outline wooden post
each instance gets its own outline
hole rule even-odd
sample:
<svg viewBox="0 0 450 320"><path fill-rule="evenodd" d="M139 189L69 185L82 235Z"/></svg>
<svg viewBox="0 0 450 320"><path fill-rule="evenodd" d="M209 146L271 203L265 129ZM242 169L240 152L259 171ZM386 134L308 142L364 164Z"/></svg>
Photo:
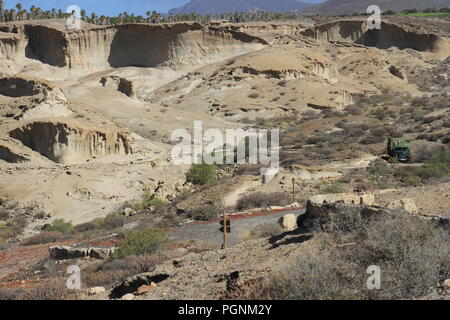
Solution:
<svg viewBox="0 0 450 320"><path fill-rule="evenodd" d="M296 202L295 201L295 178L292 178L292 203Z"/></svg>
<svg viewBox="0 0 450 320"><path fill-rule="evenodd" d="M223 217L224 225L224 239L223 248L226 249L227 247L227 228L228 230L227 224L228 226L227 219L227 215L224 211Z"/></svg>

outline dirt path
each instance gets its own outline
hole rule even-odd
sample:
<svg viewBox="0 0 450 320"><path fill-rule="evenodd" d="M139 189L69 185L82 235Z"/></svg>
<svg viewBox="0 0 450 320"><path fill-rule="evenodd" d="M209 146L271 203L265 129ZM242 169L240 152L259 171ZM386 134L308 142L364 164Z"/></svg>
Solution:
<svg viewBox="0 0 450 320"><path fill-rule="evenodd" d="M245 217L246 216L230 216L232 233L229 236L229 244L234 245L240 243L245 237L246 233L257 227L258 225L269 224L276 224L281 217L287 214L293 214L298 216L305 213L305 209L296 209L294 210L286 210L279 212L272 212L256 214ZM172 235L174 239L179 241L188 240L197 240L197 241L220 245L223 243L223 233L219 232L221 227L218 220L201 223L193 223L173 230Z"/></svg>

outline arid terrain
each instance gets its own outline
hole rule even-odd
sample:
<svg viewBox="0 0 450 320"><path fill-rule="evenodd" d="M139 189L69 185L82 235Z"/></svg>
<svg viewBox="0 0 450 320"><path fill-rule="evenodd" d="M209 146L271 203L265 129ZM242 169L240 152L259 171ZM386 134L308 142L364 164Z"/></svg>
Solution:
<svg viewBox="0 0 450 320"><path fill-rule="evenodd" d="M83 23L81 30L66 30L65 20L16 21L0 24L0 299L62 298L99 299L200 299L269 298L280 299L399 298L448 299L450 283L449 221L450 208L450 20L384 16L380 30L369 30L364 17L237 23L218 21L205 25L195 22L159 24L138 23L102 26ZM171 134L178 129L193 131L195 121L203 121L203 129L280 129L280 170L273 176L262 176L260 165L177 165L173 163ZM356 281L365 275L366 256L390 238L389 252L412 257L398 268L399 277L386 282L405 284L408 289L380 294L358 293ZM363 246L357 232L339 220L339 232L303 230L303 217L333 218L332 211L356 216L369 225ZM334 271L326 257L347 265L350 256L362 258L349 264L362 274L350 278L351 268L342 270L343 277L349 277L349 286L339 292L325 289L343 284L337 280L323 281L318 274ZM414 155L409 163L401 163L385 155L388 138L410 138ZM74 293L61 288L68 265L79 265L82 276L82 289ZM231 214L232 234L230 248L220 250L219 220L224 212ZM304 268L308 261L321 266L309 275L284 273L298 262ZM292 296L278 287L288 279L302 279L309 290L290 287ZM421 277L413 290L399 272L414 269ZM417 268L412 267L415 258L429 261ZM441 268L439 276L426 273L437 266ZM147 252L143 241L154 244L155 250ZM43 285L54 291L42 293ZM394 240L405 241L394 248Z"/></svg>

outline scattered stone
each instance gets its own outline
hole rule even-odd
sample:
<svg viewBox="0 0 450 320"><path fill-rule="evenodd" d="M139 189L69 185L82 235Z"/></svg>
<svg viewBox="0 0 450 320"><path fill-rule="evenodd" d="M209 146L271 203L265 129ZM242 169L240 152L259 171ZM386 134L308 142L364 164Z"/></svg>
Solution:
<svg viewBox="0 0 450 320"><path fill-rule="evenodd" d="M268 211L272 211L285 209L284 207L278 206L270 206L265 209Z"/></svg>
<svg viewBox="0 0 450 320"><path fill-rule="evenodd" d="M142 295L148 292L157 287L156 283L152 282L151 283L150 285L143 285L139 287L136 293L138 295Z"/></svg>
<svg viewBox="0 0 450 320"><path fill-rule="evenodd" d="M298 202L295 202L286 207L289 208L302 208L302 204L301 206Z"/></svg>
<svg viewBox="0 0 450 320"><path fill-rule="evenodd" d="M84 258L89 256L89 249L87 248L75 248L68 246L56 246L48 248L49 252L51 258L55 260L67 260L71 259Z"/></svg>
<svg viewBox="0 0 450 320"><path fill-rule="evenodd" d="M114 253L115 249L114 247L103 248L89 247L81 247L59 246L49 247L49 253L51 258L55 260L65 260L83 258L89 257L93 259L106 259Z"/></svg>
<svg viewBox="0 0 450 320"><path fill-rule="evenodd" d="M129 217L133 215L134 214L134 210L128 207L123 210L123 215L127 217Z"/></svg>
<svg viewBox="0 0 450 320"><path fill-rule="evenodd" d="M141 286L146 285L151 285L152 282L156 284L169 278L169 274L155 274L151 272L139 274L126 279L125 281L114 287L111 293L110 298L116 299L130 293L135 293Z"/></svg>
<svg viewBox="0 0 450 320"><path fill-rule="evenodd" d="M135 296L132 294L127 294L123 296L122 295L121 300L124 300L129 301L134 300Z"/></svg>
<svg viewBox="0 0 450 320"><path fill-rule="evenodd" d="M103 287L93 287L88 289L87 294L90 296L98 295L105 292L107 290Z"/></svg>
<svg viewBox="0 0 450 320"><path fill-rule="evenodd" d="M115 247L110 247L108 248L90 248L89 257L95 259L100 259L100 260L109 258L115 251Z"/></svg>
<svg viewBox="0 0 450 320"><path fill-rule="evenodd" d="M375 194L327 194L325 195L316 195L310 198L310 201L317 204L332 203L339 203L359 205L364 205L371 206L375 204Z"/></svg>
<svg viewBox="0 0 450 320"><path fill-rule="evenodd" d="M447 278L444 282L444 286L450 288L450 277L448 280Z"/></svg>
<svg viewBox="0 0 450 320"><path fill-rule="evenodd" d="M293 214L288 214L280 218L279 223L282 228L287 231L293 231L297 229L297 219L295 215Z"/></svg>

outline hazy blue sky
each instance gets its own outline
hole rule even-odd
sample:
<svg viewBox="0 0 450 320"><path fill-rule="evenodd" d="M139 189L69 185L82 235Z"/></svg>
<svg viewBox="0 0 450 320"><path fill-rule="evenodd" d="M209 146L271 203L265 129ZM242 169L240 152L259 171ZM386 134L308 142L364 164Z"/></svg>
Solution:
<svg viewBox="0 0 450 320"><path fill-rule="evenodd" d="M166 12L170 9L177 7L189 2L189 0L17 0L4 0L7 9L13 7L18 2L22 3L28 10L31 5L34 5L46 10L50 10L51 8L62 9L64 10L71 5L77 5L82 8L86 9L89 14L94 11L99 15L116 15L121 12L126 11L131 14L132 13L144 15L148 10L156 10L160 12ZM307 0L304 2L319 2L324 0Z"/></svg>

